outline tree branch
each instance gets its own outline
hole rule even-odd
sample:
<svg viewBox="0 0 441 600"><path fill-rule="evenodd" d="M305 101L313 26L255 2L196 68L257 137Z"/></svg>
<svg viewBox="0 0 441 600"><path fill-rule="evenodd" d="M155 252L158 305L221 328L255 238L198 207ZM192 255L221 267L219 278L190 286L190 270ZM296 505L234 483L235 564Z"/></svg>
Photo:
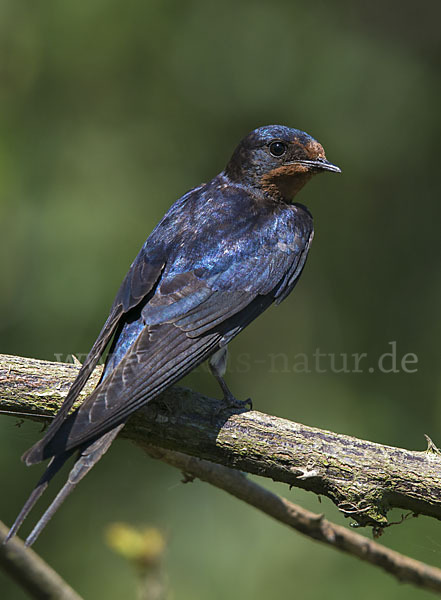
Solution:
<svg viewBox="0 0 441 600"><path fill-rule="evenodd" d="M42 558L31 549L26 547L22 541L16 537L9 541L6 545L3 543L9 529L0 521L0 566L22 587L29 593L31 597L40 600L81 600L81 598Z"/></svg>
<svg viewBox="0 0 441 600"><path fill-rule="evenodd" d="M148 453L221 488L307 535L379 566L403 580L441 593L441 571L387 549L343 527L337 526L265 490L228 467L264 476L329 497L346 516L350 516L360 525L372 525L376 534L389 525L386 514L390 508L397 507L441 519L441 456L434 445L424 452L413 452L309 427L255 411L219 413L220 403L190 390L175 387L163 394L159 400L136 413L123 430L122 435L143 447ZM79 369L79 365L58 363L0 355L0 412L21 417L43 420L53 416L58 409ZM81 397L89 394L101 375L98 368Z"/></svg>
<svg viewBox="0 0 441 600"><path fill-rule="evenodd" d="M174 387L160 396L158 400L133 415L121 434L137 443L148 444L177 451L295 486L330 498L344 515L352 517L360 526L371 525L378 532L388 524L387 512L394 507L441 519L441 456L434 450L418 452L387 446L303 425L255 411L218 413L220 402L184 388ZM79 369L78 365L43 361L4 355L0 355L0 412L39 420L53 416L58 409ZM98 368L83 393L80 401L94 388L101 374Z"/></svg>
<svg viewBox="0 0 441 600"><path fill-rule="evenodd" d="M336 525L325 519L322 514L313 513L269 491L247 478L240 472L174 451L165 450L154 447L144 446L144 450L151 456L159 459L183 471L186 477L184 482L188 482L188 476L196 477L225 491L251 505L284 524L307 536L383 569L393 575L399 580L441 593L441 569L435 568L391 550L367 538L344 527Z"/></svg>

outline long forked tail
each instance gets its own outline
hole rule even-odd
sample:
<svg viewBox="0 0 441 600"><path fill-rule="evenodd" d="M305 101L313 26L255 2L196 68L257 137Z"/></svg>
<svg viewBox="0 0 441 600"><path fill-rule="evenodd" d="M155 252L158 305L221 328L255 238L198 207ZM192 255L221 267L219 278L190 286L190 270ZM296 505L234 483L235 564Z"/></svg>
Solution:
<svg viewBox="0 0 441 600"><path fill-rule="evenodd" d="M67 497L73 490L79 482L101 458L106 452L117 435L124 425L124 423L122 423L112 429L93 442L86 445L81 448L77 459L69 474L67 481L43 515L37 523L27 538L25 544L31 546L52 517ZM72 453L72 450L61 455L54 457L50 462L43 476L40 480L28 499L10 530L5 540L5 544L16 533L28 514L47 487L49 482L67 460Z"/></svg>
<svg viewBox="0 0 441 600"><path fill-rule="evenodd" d="M14 523L10 529L4 541L4 544L17 533L30 511L47 488L50 481L64 464L72 454L72 451L53 457L50 461L43 475L37 484L21 510Z"/></svg>

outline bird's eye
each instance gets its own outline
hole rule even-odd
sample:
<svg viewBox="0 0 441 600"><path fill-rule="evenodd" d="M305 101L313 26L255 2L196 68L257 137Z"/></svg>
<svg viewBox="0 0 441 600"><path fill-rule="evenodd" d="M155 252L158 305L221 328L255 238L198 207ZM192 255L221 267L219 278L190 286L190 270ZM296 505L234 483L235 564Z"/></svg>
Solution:
<svg viewBox="0 0 441 600"><path fill-rule="evenodd" d="M286 145L283 143L279 141L275 141L270 144L269 149L271 154L275 157L280 157L284 155L286 151Z"/></svg>

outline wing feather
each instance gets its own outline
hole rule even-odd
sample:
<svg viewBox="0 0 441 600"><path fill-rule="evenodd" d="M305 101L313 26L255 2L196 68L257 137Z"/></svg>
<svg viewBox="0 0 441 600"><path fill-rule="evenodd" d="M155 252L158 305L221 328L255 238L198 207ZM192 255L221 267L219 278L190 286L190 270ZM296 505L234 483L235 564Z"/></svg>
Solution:
<svg viewBox="0 0 441 600"><path fill-rule="evenodd" d="M149 261L147 255L141 251L128 273L115 299L109 316L91 350L85 360L60 409L41 440L35 444L23 454L22 459L27 465L33 464L42 460L44 448L61 427L73 405L99 361L116 330L123 315L129 311L152 290L159 279L165 263L157 259Z"/></svg>
<svg viewBox="0 0 441 600"><path fill-rule="evenodd" d="M62 414L48 436L27 453L25 461L29 464L70 449L104 433L127 419L130 414L189 372L238 333L274 301L281 302L294 286L304 265L312 235L312 220L307 212L292 207L285 214L282 228L277 229L278 218L270 217L271 229L263 221L254 236L236 237L232 249L226 245L224 236L214 240L209 248L199 245L185 249L185 228L175 251L169 244L167 252L162 250L161 241L167 234L156 229L132 265L118 293L108 321L94 347L94 359L86 360L87 366L82 376L86 381L95 357L100 355L117 327L119 332L114 341L114 358L108 361L105 375L95 390L76 411L66 418L70 405L62 408ZM198 253L189 261L192 251ZM73 389L77 393L81 389L79 385ZM184 260L176 251L183 251Z"/></svg>
<svg viewBox="0 0 441 600"><path fill-rule="evenodd" d="M62 425L57 434L44 448L44 459L57 454L68 448L73 449L88 440L98 437L110 429L117 423L123 423L128 416L205 360L218 346L222 336L219 332L194 340L187 337L185 333L172 324L160 325L158 331L161 341L158 347L154 344L150 347L147 330L144 330L130 352L106 380L90 395L76 412L70 415Z"/></svg>

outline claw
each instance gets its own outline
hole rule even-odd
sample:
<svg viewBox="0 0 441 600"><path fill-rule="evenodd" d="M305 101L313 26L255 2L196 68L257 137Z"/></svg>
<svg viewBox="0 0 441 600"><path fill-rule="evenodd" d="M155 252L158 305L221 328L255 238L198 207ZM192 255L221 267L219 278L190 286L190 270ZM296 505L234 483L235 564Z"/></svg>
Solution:
<svg viewBox="0 0 441 600"><path fill-rule="evenodd" d="M229 411L232 409L243 411L248 410L252 410L252 406L253 407L251 398L242 401L236 398L232 393L228 391L228 393L224 395L220 405L215 412L215 418L221 413L225 411Z"/></svg>

